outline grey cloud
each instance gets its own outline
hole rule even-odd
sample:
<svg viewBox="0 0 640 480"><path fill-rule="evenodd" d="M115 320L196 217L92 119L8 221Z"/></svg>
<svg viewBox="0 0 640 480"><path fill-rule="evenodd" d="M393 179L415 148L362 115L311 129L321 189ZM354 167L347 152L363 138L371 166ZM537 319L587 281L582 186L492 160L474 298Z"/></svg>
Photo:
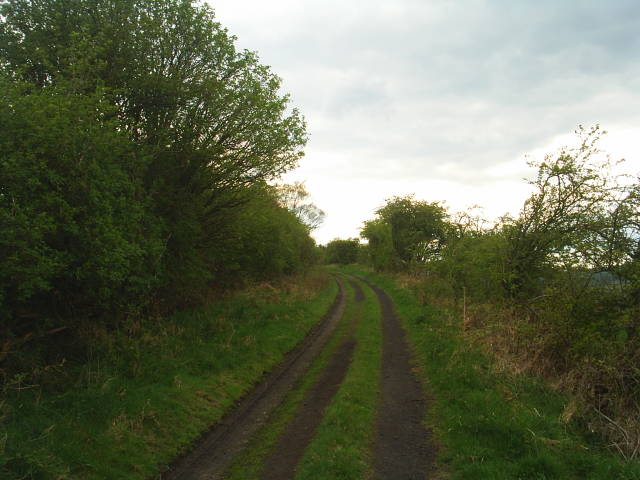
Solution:
<svg viewBox="0 0 640 480"><path fill-rule="evenodd" d="M422 176L480 183L493 181L486 172L491 165L516 159L557 135L568 133L581 123L636 125L640 124L640 4L635 0L597 1L518 0L486 1L411 0L332 2L309 1L292 10L292 15L276 25L270 24L262 39L256 31L256 47L285 81L285 86L308 119L311 136L308 154L310 162L315 152L343 157L343 167L339 172L327 171L326 175L396 178Z"/></svg>

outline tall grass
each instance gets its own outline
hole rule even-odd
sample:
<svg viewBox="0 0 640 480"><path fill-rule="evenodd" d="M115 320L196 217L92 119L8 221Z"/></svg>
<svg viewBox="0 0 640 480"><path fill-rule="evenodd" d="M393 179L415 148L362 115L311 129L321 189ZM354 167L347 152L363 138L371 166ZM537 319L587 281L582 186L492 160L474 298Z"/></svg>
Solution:
<svg viewBox="0 0 640 480"><path fill-rule="evenodd" d="M390 295L408 333L408 337L421 366L420 371L431 392L432 406L426 414L427 421L432 427L440 444L439 455L440 468L449 471L452 479L640 479L640 464L626 462L606 449L604 445L571 415L572 399L554 390L539 379L499 367L478 345L473 345L463 333L464 319L457 312L429 302L422 304L409 289L399 287L391 277L365 272L360 272L384 288Z"/></svg>
<svg viewBox="0 0 640 480"><path fill-rule="evenodd" d="M91 361L83 364L68 363L49 373L48 388L8 389L1 400L0 462L3 478L60 478L65 479L150 478L181 452L204 430L218 419L298 342L326 311L338 289L325 273L316 273L278 285L262 285L196 309L159 320L152 326L133 323L125 330L111 334L96 332Z"/></svg>

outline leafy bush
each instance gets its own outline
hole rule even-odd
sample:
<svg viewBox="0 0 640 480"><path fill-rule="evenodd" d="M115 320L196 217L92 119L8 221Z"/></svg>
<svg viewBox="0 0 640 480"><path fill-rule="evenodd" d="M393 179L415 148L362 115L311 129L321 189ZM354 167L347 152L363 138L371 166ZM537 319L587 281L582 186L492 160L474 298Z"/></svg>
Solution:
<svg viewBox="0 0 640 480"><path fill-rule="evenodd" d="M235 50L234 39L215 19L211 8L201 3L179 0L49 0L11 0L0 3L0 284L1 334L8 339L0 359L24 345L46 344L63 356L70 346L47 336L62 331L70 344L81 340L74 333L78 327L99 324L114 330L125 318L142 318L150 309L159 314L205 299L210 287L223 288L250 280L263 280L300 270L318 258L309 229L321 219L321 211L306 201L304 215L290 211L274 189L266 185L297 164L306 141L305 121L280 90L280 79L259 61L255 52Z"/></svg>
<svg viewBox="0 0 640 480"><path fill-rule="evenodd" d="M597 145L603 132L596 126L590 129L579 128L577 145L548 155L541 162L531 163L538 173L529 183L533 191L516 217L504 216L492 228L483 228L483 221L471 211L446 216L437 203L415 202L411 197L395 198L377 212L378 217L366 223L361 234L369 240L370 261L377 270L398 270L413 274L419 300L457 305L462 308L466 329L475 330L473 337L484 339L487 347L516 369L528 369L547 376L581 399L584 417L627 457L636 455L640 437L640 425L637 420L640 373L637 367L640 338L640 254L640 182L616 174L608 157L598 150ZM450 302L442 301L439 297L452 297Z"/></svg>
<svg viewBox="0 0 640 480"><path fill-rule="evenodd" d="M358 239L335 239L328 243L326 247L326 253L325 262L329 264L348 264L355 263L358 259L358 254L360 246Z"/></svg>
<svg viewBox="0 0 640 480"><path fill-rule="evenodd" d="M144 151L136 147L118 127L111 108L99 95L87 96L73 95L52 87L25 94L24 89L4 81L0 114L3 128L0 132L0 193L0 217L2 224L0 239L0 288L2 293L4 314L22 311L21 319L37 316L43 323L51 323L61 317L67 318L73 313L76 319L125 309L137 309L146 302L157 283L158 265L164 247L161 239L162 223L150 210L150 200L136 175L149 160Z"/></svg>

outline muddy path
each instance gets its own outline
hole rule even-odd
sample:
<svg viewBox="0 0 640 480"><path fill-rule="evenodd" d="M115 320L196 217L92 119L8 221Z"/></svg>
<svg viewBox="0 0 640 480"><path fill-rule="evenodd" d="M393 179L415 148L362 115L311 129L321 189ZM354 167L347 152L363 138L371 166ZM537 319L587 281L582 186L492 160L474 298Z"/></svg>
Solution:
<svg viewBox="0 0 640 480"><path fill-rule="evenodd" d="M357 343L354 337L356 322L354 317L350 323L348 333L332 355L329 363L324 369L320 377L305 395L303 402L294 417L280 435L276 444L264 462L260 478L264 480L283 479L294 479L296 467L302 458L307 447L311 442L323 418L326 409L339 389L345 377L353 356ZM353 280L349 279L350 284L354 291L354 301L363 302L365 298L364 293L359 283Z"/></svg>
<svg viewBox="0 0 640 480"><path fill-rule="evenodd" d="M361 286L360 283L354 280L349 279L349 282L355 293L354 301L358 302L362 302L365 300L365 296Z"/></svg>
<svg viewBox="0 0 640 480"><path fill-rule="evenodd" d="M435 472L435 449L428 430L422 423L427 409L427 403L422 386L413 372L410 352L400 320L394 311L392 300L382 289L363 278L356 276L357 281L348 279L354 293L353 302L364 302L365 296L360 281L368 285L378 298L382 327L382 357L380 375L380 390L377 401L374 439L369 457L371 478L383 480L426 479ZM271 414L306 373L314 360L326 345L343 315L347 301L344 284L337 278L339 292L334 303L322 320L287 357L284 363L274 371L226 417L204 436L192 452L174 463L171 469L160 478L166 479L221 479L225 470L259 430L269 422ZM313 440L329 405L345 379L358 344L355 338L356 317L352 317L351 324L317 379L304 395L303 401L262 462L260 478L264 480L287 480L293 478L306 449Z"/></svg>
<svg viewBox="0 0 640 480"><path fill-rule="evenodd" d="M322 319L292 351L288 353L282 364L267 375L254 390L244 397L233 411L227 415L209 431L203 435L191 452L175 461L159 478L172 480L183 479L218 479L235 455L240 452L257 430L266 423L270 414L282 401L285 396L308 369L313 360L326 344L343 314L346 302L344 285L337 279L339 291L332 306Z"/></svg>
<svg viewBox="0 0 640 480"><path fill-rule="evenodd" d="M260 478L264 480L285 479L292 479L295 474L295 469L314 436L323 418L325 410L337 392L345 377L356 345L355 339L351 336L342 342L335 353L319 379L305 396L303 403L293 419L287 426L280 436L271 454L266 458Z"/></svg>
<svg viewBox="0 0 640 480"><path fill-rule="evenodd" d="M422 387L412 370L411 357L404 330L394 310L392 300L382 289L362 278L358 277L370 286L380 301L383 329L382 375L377 418L375 445L373 449L374 467L374 479L393 480L426 479L433 472L436 452L431 439L430 433L422 423L427 407L425 395Z"/></svg>

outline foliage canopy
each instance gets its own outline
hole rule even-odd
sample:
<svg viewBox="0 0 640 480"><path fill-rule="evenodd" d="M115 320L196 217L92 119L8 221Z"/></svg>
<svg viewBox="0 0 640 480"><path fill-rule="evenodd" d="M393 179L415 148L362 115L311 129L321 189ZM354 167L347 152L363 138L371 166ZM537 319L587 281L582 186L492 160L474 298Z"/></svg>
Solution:
<svg viewBox="0 0 640 480"><path fill-rule="evenodd" d="M110 327L153 306L163 310L199 300L211 286L218 288L253 279L264 279L298 270L316 259L307 218L289 211L279 192L267 184L297 164L307 139L304 119L280 90L280 79L250 51L237 51L233 38L216 20L208 5L185 0L9 0L0 3L0 194L0 308L6 335L18 344L37 332L99 322ZM306 209L319 219L321 212L306 200Z"/></svg>

